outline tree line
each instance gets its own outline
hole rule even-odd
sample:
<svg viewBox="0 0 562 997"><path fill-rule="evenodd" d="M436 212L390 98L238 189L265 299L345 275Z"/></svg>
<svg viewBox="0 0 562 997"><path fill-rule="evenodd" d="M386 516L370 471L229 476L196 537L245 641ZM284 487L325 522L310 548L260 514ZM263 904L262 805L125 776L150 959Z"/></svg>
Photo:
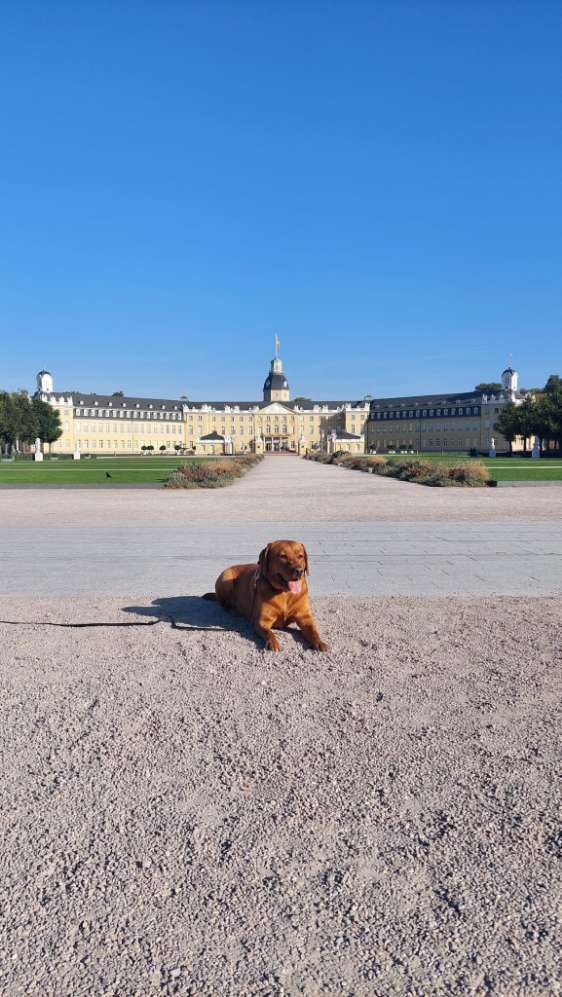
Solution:
<svg viewBox="0 0 562 997"><path fill-rule="evenodd" d="M24 444L31 444L38 436L43 442L52 443L62 435L62 428L58 411L47 403L37 398L30 398L26 391L10 392L2 391L0 395L0 448L6 455L22 450Z"/></svg>
<svg viewBox="0 0 562 997"><path fill-rule="evenodd" d="M520 406L510 403L506 405L497 419L494 426L510 445L510 449L516 437L521 437L524 442L524 449L526 450L531 437L538 437L542 448L550 443L554 443L556 449L560 449L562 440L562 380L559 375L551 375L543 389L532 395L527 395Z"/></svg>

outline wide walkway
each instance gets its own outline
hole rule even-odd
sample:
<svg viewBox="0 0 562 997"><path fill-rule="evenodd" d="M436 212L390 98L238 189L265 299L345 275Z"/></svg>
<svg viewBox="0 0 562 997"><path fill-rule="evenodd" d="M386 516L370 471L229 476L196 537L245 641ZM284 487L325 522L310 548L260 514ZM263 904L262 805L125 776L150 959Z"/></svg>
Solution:
<svg viewBox="0 0 562 997"><path fill-rule="evenodd" d="M432 489L291 458L268 458L240 482L228 489L192 492L30 489L0 491L0 594L41 596L108 595L156 598L184 594L199 594L213 587L215 576L228 564L254 560L267 541L284 537L300 539L307 545L311 560L311 588L316 595L449 595L454 594L549 595L562 593L562 489Z"/></svg>

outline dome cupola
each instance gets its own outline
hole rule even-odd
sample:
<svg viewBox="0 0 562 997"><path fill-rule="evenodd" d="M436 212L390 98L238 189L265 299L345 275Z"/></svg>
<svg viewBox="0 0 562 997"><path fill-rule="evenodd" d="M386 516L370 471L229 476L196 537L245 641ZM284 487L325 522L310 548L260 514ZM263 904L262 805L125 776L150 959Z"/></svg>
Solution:
<svg viewBox="0 0 562 997"><path fill-rule="evenodd" d="M53 387L54 387L52 374L46 370L40 370L36 376L37 392L41 394L49 394L53 392Z"/></svg>
<svg viewBox="0 0 562 997"><path fill-rule="evenodd" d="M271 363L270 370L264 383L263 390L263 394L264 402L281 401L288 401L290 397L290 391L287 379L283 371L283 365L279 355L280 341L276 335L275 340L275 356Z"/></svg>
<svg viewBox="0 0 562 997"><path fill-rule="evenodd" d="M510 362L502 373L501 378L502 387L508 394L515 394L518 389L518 373L512 366Z"/></svg>

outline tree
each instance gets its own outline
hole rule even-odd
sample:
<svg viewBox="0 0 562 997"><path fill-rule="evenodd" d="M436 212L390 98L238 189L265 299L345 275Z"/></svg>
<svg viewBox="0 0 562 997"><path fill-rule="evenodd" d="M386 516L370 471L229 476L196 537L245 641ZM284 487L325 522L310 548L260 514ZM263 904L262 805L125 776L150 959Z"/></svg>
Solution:
<svg viewBox="0 0 562 997"><path fill-rule="evenodd" d="M524 449L527 450L527 443L530 437L535 434L536 416L536 404L534 398L528 397L516 408L519 426L518 435L522 436Z"/></svg>
<svg viewBox="0 0 562 997"><path fill-rule="evenodd" d="M509 443L510 453L512 450L512 445L514 440L520 433L520 424L517 406L511 402L505 405L505 406L495 422L494 427L504 438Z"/></svg>
<svg viewBox="0 0 562 997"><path fill-rule="evenodd" d="M0 393L0 445L7 453L8 447L12 444L11 425L11 396L5 391Z"/></svg>
<svg viewBox="0 0 562 997"><path fill-rule="evenodd" d="M59 412L49 404L35 397L31 402L37 421L37 434L42 441L50 444L59 439L62 434L62 429Z"/></svg>
<svg viewBox="0 0 562 997"><path fill-rule="evenodd" d="M178 443L177 442L174 446L174 448L176 451L176 452L182 449L182 445Z"/></svg>
<svg viewBox="0 0 562 997"><path fill-rule="evenodd" d="M559 375L551 375L548 379L542 393L537 397L535 405L535 419L534 432L543 440L553 441L559 450L562 442L562 380Z"/></svg>
<svg viewBox="0 0 562 997"><path fill-rule="evenodd" d="M160 452L165 452L167 448L166 449L166 445L161 445L159 448Z"/></svg>
<svg viewBox="0 0 562 997"><path fill-rule="evenodd" d="M293 401L295 405L297 405L301 406L304 404L312 403L313 399L303 396L297 396Z"/></svg>
<svg viewBox="0 0 562 997"><path fill-rule="evenodd" d="M188 401L189 400L187 395L185 394L183 394L179 396L180 398L180 400L184 400Z"/></svg>
<svg viewBox="0 0 562 997"><path fill-rule="evenodd" d="M502 390L502 385L498 382L483 382L475 385L475 390L487 394L496 393Z"/></svg>
<svg viewBox="0 0 562 997"><path fill-rule="evenodd" d="M558 375L549 375L549 377L544 388L545 394L562 404L562 378Z"/></svg>
<svg viewBox="0 0 562 997"><path fill-rule="evenodd" d="M14 448L18 449L22 443L30 443L38 436L38 422L35 412L26 391L20 391L11 393L3 392L1 397L0 410L0 439L6 451Z"/></svg>
<svg viewBox="0 0 562 997"><path fill-rule="evenodd" d="M112 393L112 397L124 397L124 392L121 390L119 390Z"/></svg>

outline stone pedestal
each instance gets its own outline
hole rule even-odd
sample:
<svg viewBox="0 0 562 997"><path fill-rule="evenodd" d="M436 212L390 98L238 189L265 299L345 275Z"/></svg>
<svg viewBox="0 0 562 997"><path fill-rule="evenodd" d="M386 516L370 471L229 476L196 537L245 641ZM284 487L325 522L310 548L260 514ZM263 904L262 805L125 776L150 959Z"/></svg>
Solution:
<svg viewBox="0 0 562 997"><path fill-rule="evenodd" d="M41 462L44 458L43 452L41 450L41 442L40 438L36 438L35 443L34 461Z"/></svg>

